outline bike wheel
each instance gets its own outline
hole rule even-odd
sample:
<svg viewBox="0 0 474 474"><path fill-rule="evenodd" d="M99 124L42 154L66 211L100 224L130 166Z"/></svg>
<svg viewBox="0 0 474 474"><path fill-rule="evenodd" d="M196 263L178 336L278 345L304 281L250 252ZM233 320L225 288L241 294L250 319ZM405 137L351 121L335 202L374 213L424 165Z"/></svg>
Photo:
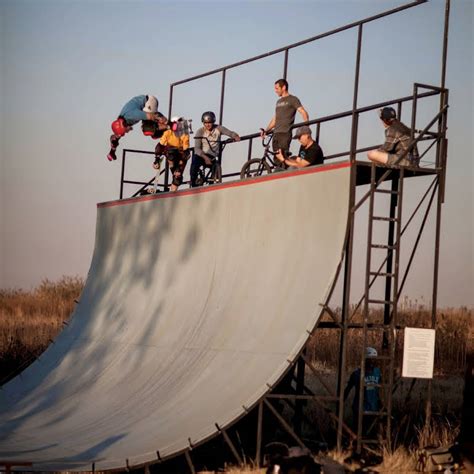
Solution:
<svg viewBox="0 0 474 474"><path fill-rule="evenodd" d="M243 166L241 170L240 178L243 179L249 178L271 173L271 168L267 162L263 159L259 158L254 158L247 161Z"/></svg>
<svg viewBox="0 0 474 474"><path fill-rule="evenodd" d="M212 171L210 177L210 184L214 184L223 182L222 181L222 169L220 164L219 163L215 163L212 168Z"/></svg>

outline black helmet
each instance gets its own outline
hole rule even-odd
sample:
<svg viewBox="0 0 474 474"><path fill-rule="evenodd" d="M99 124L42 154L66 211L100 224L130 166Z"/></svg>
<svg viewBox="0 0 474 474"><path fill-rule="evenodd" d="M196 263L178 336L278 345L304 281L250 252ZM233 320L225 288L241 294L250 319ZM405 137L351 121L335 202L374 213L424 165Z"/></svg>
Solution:
<svg viewBox="0 0 474 474"><path fill-rule="evenodd" d="M380 117L381 119L386 121L390 121L396 118L396 114L395 110L391 107L385 107L380 110Z"/></svg>
<svg viewBox="0 0 474 474"><path fill-rule="evenodd" d="M206 122L210 122L214 124L216 121L216 117L213 111L207 111L202 114L201 120L203 123Z"/></svg>

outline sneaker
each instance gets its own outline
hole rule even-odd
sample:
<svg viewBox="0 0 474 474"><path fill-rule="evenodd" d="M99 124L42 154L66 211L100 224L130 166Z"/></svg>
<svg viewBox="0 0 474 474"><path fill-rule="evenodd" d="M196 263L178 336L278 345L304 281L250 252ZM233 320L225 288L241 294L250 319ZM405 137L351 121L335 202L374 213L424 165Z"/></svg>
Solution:
<svg viewBox="0 0 474 474"><path fill-rule="evenodd" d="M116 151L111 150L107 156L107 159L110 161L116 160L117 158L115 152Z"/></svg>

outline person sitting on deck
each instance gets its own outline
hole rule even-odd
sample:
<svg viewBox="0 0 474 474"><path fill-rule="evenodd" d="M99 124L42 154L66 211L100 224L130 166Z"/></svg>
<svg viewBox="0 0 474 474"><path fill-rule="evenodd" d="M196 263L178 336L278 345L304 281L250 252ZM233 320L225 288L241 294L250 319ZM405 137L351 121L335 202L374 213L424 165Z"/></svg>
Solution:
<svg viewBox="0 0 474 474"><path fill-rule="evenodd" d="M312 132L309 126L302 126L297 129L293 139L298 139L301 145L298 156L291 156L286 158L280 149L276 155L276 157L285 167L287 166L291 168L303 168L309 166L320 164L323 164L324 160L324 155L321 148L312 138L311 134Z"/></svg>
<svg viewBox="0 0 474 474"><path fill-rule="evenodd" d="M416 144L410 151L411 131L408 127L398 120L394 109L390 107L384 107L379 112L379 116L385 128L385 143L379 148L375 150L370 150L367 154L369 160L373 162L387 165L410 166L418 166L419 156Z"/></svg>

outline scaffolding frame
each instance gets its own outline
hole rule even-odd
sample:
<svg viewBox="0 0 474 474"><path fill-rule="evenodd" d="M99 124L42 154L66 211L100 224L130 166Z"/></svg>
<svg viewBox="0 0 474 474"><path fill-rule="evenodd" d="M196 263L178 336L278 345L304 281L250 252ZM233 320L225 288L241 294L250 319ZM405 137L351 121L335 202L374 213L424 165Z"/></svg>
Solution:
<svg viewBox="0 0 474 474"><path fill-rule="evenodd" d="M436 329L437 293L438 284L441 211L444 200L448 143L447 128L449 91L445 87L449 24L450 0L445 0L445 11L440 86L414 83L412 95L362 107L358 103L361 52L364 25L427 2L427 0L418 0L393 9L254 57L175 82L170 85L168 117L172 116L173 94L177 86L212 75L221 74L219 121L223 121L226 71L283 52L283 78L287 78L289 53L292 49L350 29L357 29L357 42L352 109L344 112L299 123L293 126L314 125L318 142L322 124L351 116L350 150L325 157L331 159L348 157L351 164L349 212L346 238L343 255L327 299L321 306L329 321L319 320L314 329L308 333L308 340L322 329L333 329L339 332L339 359L335 390L324 382L313 363L306 354L307 343L296 358L290 361L287 372L280 378L288 377L296 388L278 394L278 384L272 387L253 407L257 410L255 465L260 466L262 460L263 414L266 409L300 447L306 447L301 435L304 415L302 406L308 401L312 401L324 409L337 427L336 448L342 449L344 437L355 443L357 453L381 441L391 446L391 422L392 396L398 384L395 362L396 335L405 328L397 319L398 302L412 264L429 216L435 214L431 320L430 328ZM362 330L364 343L360 365L362 382L364 378L365 352L369 331L380 331L384 353L377 358L388 365L388 380L378 388L384 388L389 397L381 412L367 414L380 418L385 418L384 437L376 440L364 438L363 429L363 412L364 384L359 385L359 417L356 431L345 424L344 389L347 372L347 354L351 332L355 329ZM357 156L378 146L358 148L358 128L360 115L387 106L395 106L400 118L404 103L411 103L411 148L423 141L432 141L423 155L435 147L435 166L419 168L387 167L357 160ZM355 229L356 215L366 201L369 205L367 252L364 291L356 306L351 306ZM407 178L433 177L422 198L402 228L402 218L404 184ZM403 235L417 214L422 214L422 222L411 247L405 272L401 274L399 254ZM439 95L439 111L421 131L416 129L418 104L420 100ZM155 179L146 182L125 180L125 166L127 153L154 154L140 150L123 149L120 198L123 198L125 183L142 186L133 196L137 195ZM372 239L372 224L377 217L388 222L387 241L383 244L373 244ZM374 216L374 202L378 192L391 196L388 216ZM305 371L311 371L326 390L327 395L316 395L305 384ZM238 463L243 462L228 433L237 420L227 427L216 427ZM294 411L293 424L288 423L273 405L271 400L284 400ZM377 278L385 279L385 295L383 300L370 300L371 287ZM386 251L386 256L379 268L374 270L371 266L371 252L376 248ZM375 323L369 320L370 304L381 304L383 308L383 320ZM432 384L429 380L424 422L429 423L431 418ZM196 471L190 454L195 447L190 443L189 448L173 456L183 455L191 473ZM335 288L338 281L343 283L341 312L333 302ZM253 139L261 137L259 132L241 137L241 141L248 141L248 159L251 159ZM354 315L363 303L363 323L354 323ZM369 185L369 189L359 200L356 196L357 186ZM163 190L169 190L168 167L161 172L164 176ZM235 178L239 173L223 174L223 179ZM157 450L157 463L165 461ZM390 189L380 187L390 181ZM426 209L422 212L422 204L427 201Z"/></svg>

